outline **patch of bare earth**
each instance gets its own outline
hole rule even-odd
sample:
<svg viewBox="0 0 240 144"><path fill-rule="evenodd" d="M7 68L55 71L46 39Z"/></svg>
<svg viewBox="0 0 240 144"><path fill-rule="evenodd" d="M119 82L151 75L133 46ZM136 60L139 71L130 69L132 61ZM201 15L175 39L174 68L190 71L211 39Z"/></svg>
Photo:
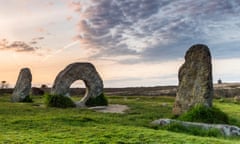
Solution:
<svg viewBox="0 0 240 144"><path fill-rule="evenodd" d="M129 109L129 107L125 105L115 104L110 104L112 105L104 106L99 106L88 108L94 110L98 112L109 113L118 113L122 114L126 112L125 111Z"/></svg>

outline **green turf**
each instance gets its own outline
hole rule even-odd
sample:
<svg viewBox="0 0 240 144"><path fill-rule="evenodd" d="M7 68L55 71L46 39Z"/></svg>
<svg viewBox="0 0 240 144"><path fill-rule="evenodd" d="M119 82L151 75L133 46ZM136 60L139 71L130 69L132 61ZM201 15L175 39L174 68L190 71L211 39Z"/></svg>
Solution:
<svg viewBox="0 0 240 144"><path fill-rule="evenodd" d="M153 120L161 118L168 118L172 117L171 112L174 98L170 97L126 97L108 96L109 104L127 104L131 109L125 114L115 114L94 112L93 110L72 108L63 109L59 108L50 108L44 106L44 98L33 96L33 103L11 103L9 96L0 96L0 143L69 143L98 143L102 144L107 143L116 143L120 144L129 143L141 144L150 143L156 144L160 143L171 144L219 144L240 143L240 138L208 137L195 136L179 132L177 133L165 130L155 129L148 124ZM221 103L216 100L216 106L228 114L233 123L240 125L240 105L232 103ZM75 100L80 98L73 97Z"/></svg>

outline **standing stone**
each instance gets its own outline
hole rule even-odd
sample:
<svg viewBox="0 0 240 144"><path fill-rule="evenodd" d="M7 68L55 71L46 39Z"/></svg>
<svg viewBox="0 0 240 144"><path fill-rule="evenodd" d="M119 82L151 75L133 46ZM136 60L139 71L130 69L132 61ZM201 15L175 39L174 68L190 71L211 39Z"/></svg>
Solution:
<svg viewBox="0 0 240 144"><path fill-rule="evenodd" d="M67 96L69 93L69 89L72 83L76 81L77 80L83 80L86 86L86 92L84 97L80 101L76 103L77 107L80 107L85 106L86 103L89 98L95 98L102 95L103 93L103 82L100 76L93 65L90 63L75 63L68 65L66 68L59 73L54 82L54 84L51 91L51 94L56 95Z"/></svg>
<svg viewBox="0 0 240 144"><path fill-rule="evenodd" d="M31 72L29 68L25 68L21 69L21 70L19 74L18 79L16 84L11 98L12 102L23 102L30 94L31 88L32 76Z"/></svg>
<svg viewBox="0 0 240 144"><path fill-rule="evenodd" d="M188 111L189 109L197 104L202 104L208 107L212 106L213 93L212 72L211 56L209 48L205 45L199 44L195 45L193 45L186 53L185 58L185 62L181 67L178 74L179 82L176 99L175 102L173 109L173 114L175 115L179 115L184 112Z"/></svg>

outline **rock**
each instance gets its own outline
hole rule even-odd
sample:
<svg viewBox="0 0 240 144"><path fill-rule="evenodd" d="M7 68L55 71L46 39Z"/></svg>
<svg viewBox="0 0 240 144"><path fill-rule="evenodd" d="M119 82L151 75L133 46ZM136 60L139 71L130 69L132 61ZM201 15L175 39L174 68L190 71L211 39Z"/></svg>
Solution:
<svg viewBox="0 0 240 144"><path fill-rule="evenodd" d="M87 101L91 98L96 98L101 95L103 94L103 82L100 76L93 65L90 63L75 63L68 65L66 68L59 73L54 82L51 92L52 95L56 95L67 96L69 93L69 89L72 83L76 81L77 80L83 80L86 86L86 92L84 97L80 101L76 103L77 107L84 107Z"/></svg>
<svg viewBox="0 0 240 144"><path fill-rule="evenodd" d="M21 102L25 101L26 98L29 97L31 89L32 76L31 72L29 68L25 68L21 69L21 70L19 74L18 79L16 84L11 98L12 102Z"/></svg>
<svg viewBox="0 0 240 144"><path fill-rule="evenodd" d="M235 96L234 99L235 104L236 103L240 103L240 96Z"/></svg>
<svg viewBox="0 0 240 144"><path fill-rule="evenodd" d="M185 58L185 62L181 67L178 74L179 82L176 99L175 102L173 109L173 114L175 115L179 115L184 112L185 112L197 104L201 104L211 108L212 105L213 93L212 72L211 55L209 50L207 46L199 44L195 45L193 45L186 53Z"/></svg>
<svg viewBox="0 0 240 144"><path fill-rule="evenodd" d="M44 95L44 91L40 88L34 87L32 87L31 91L32 95L40 96L38 95Z"/></svg>
<svg viewBox="0 0 240 144"><path fill-rule="evenodd" d="M159 119L154 121L150 124L155 125L160 125L162 126L172 124L172 123L179 124L185 127L198 127L202 129L206 129L206 130L214 128L214 129L218 129L223 135L228 136L240 136L240 128L236 126L223 124L210 124L202 123L190 122L186 122L177 120L169 119Z"/></svg>
<svg viewBox="0 0 240 144"><path fill-rule="evenodd" d="M169 105L166 103L162 103L161 106L166 107Z"/></svg>

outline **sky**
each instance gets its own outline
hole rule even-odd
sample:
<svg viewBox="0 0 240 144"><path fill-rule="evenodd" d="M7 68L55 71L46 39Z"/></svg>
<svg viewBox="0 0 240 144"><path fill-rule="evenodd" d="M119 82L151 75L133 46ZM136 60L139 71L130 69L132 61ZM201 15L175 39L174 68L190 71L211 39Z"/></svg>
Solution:
<svg viewBox="0 0 240 144"><path fill-rule="evenodd" d="M179 67L184 63L184 56L186 51L194 44L204 44L208 46L212 54L213 74L214 83L220 78L225 82L240 82L240 76L240 0L234 0L135 0L25 0L0 0L0 80L6 80L11 86L15 85L20 69L26 67L30 67L33 77L33 85L37 86L43 84L52 85L56 75L69 64L75 62L92 62L101 76L104 82L105 87L134 87L145 86L178 85L178 80L177 75ZM73 84L78 85L79 81Z"/></svg>

